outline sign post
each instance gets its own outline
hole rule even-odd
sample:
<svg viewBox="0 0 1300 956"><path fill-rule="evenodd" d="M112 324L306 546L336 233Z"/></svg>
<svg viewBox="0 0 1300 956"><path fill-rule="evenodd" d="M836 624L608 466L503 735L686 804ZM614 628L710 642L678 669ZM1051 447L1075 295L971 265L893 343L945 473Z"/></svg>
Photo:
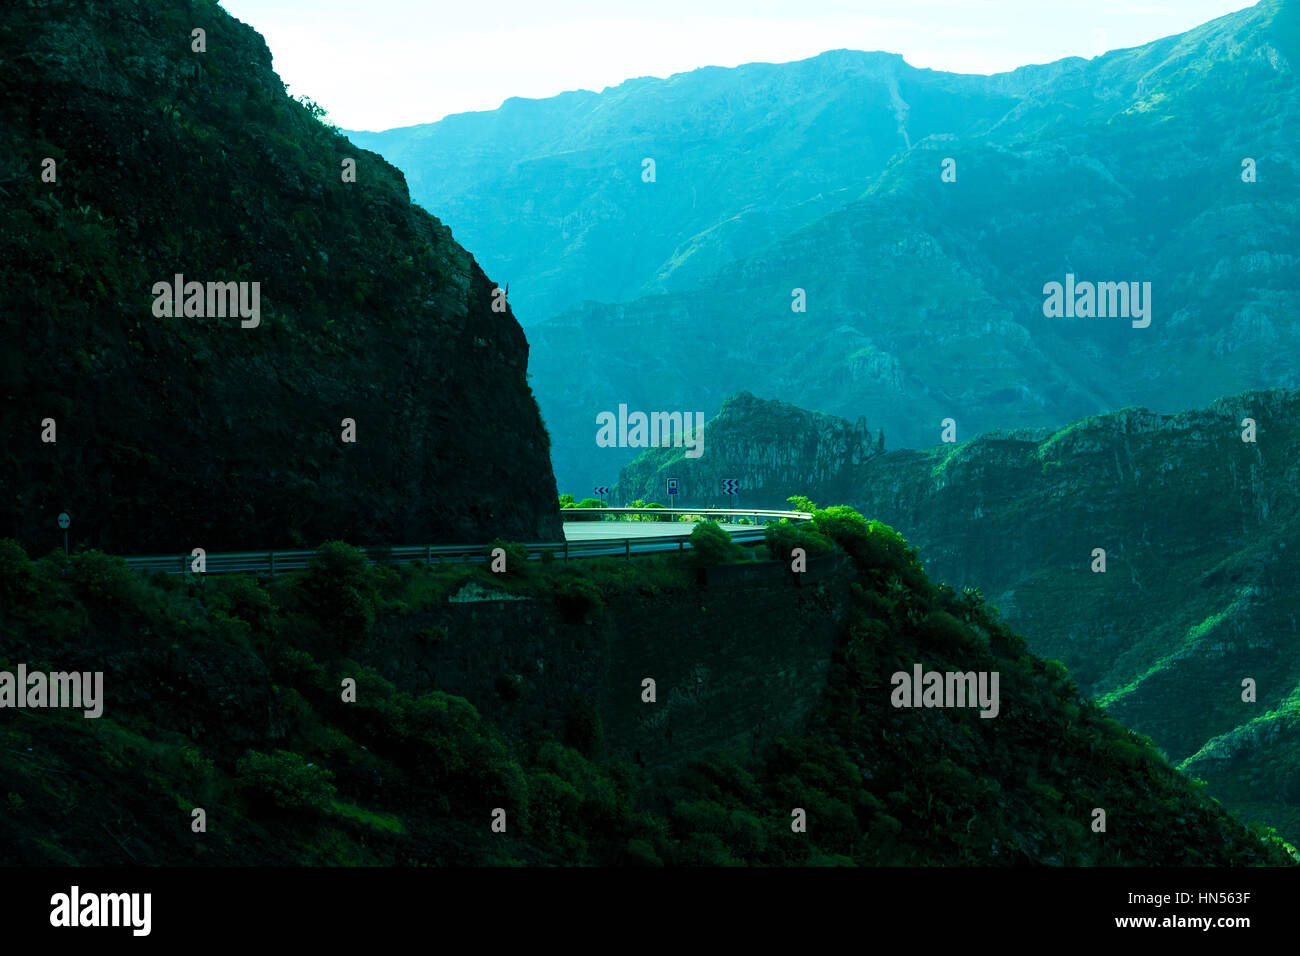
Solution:
<svg viewBox="0 0 1300 956"><path fill-rule="evenodd" d="M732 497L732 508L738 507L738 496L740 481L734 478L723 478L721 481L722 493Z"/></svg>
<svg viewBox="0 0 1300 956"><path fill-rule="evenodd" d="M607 486L595 486L593 490L601 504L601 507L605 507L605 496L609 494L610 488Z"/></svg>
<svg viewBox="0 0 1300 956"><path fill-rule="evenodd" d="M666 482L666 490L670 500L670 508L674 509L677 507L676 498L679 493L679 480L676 478L668 478ZM674 516L671 520L676 521L678 516Z"/></svg>
<svg viewBox="0 0 1300 956"><path fill-rule="evenodd" d="M58 516L57 521L59 527L64 530L65 546L65 556L70 555L68 540L68 529L70 526L70 518L69 514L65 512L61 512Z"/></svg>

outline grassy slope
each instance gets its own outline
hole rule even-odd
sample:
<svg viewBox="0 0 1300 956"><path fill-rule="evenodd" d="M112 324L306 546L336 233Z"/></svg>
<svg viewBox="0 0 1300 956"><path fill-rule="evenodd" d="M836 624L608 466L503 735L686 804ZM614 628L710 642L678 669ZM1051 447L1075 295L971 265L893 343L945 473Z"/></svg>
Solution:
<svg viewBox="0 0 1300 956"><path fill-rule="evenodd" d="M500 586L484 569L366 568L346 546L330 546L313 570L262 584L248 577L143 579L96 552L32 562L11 542L0 545L4 667L105 670L109 703L98 721L49 711L10 712L0 740L0 840L6 863L403 863L936 864L1227 864L1288 862L1280 847L1260 842L1173 769L1149 745L1079 698L1063 667L1024 654L1023 642L975 599L932 586L899 536L836 509L821 514L818 527L854 555L857 585L822 704L803 733L779 739L755 759L720 753L648 789L637 768L602 762L597 733L502 735L462 699L435 691L417 697L396 691L384 675L356 663L378 619L444 599L468 577ZM544 599L598 607L604 596L635 591L664 602L691 599L683 566L656 560L569 568L534 566L508 586ZM994 669L1001 673L1001 715L992 721L965 710L908 710L889 707L889 674L919 661L928 669ZM491 808L506 807L513 823L505 840L487 831ZM190 833L190 809L207 809L209 833ZM358 678L357 703L340 702L341 677ZM808 833L790 832L793 807L808 811ZM1088 829L1096 806L1108 811L1107 833ZM472 651L472 634L434 635Z"/></svg>

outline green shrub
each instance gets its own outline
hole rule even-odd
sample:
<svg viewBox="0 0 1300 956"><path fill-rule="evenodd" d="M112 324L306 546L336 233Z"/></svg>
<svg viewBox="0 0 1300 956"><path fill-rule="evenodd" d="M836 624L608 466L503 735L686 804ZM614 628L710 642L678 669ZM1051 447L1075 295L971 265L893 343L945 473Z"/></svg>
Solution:
<svg viewBox="0 0 1300 956"><path fill-rule="evenodd" d="M716 521L708 520L696 524L689 539L695 563L701 566L710 566L723 564L743 559L745 555L743 551L720 526Z"/></svg>
<svg viewBox="0 0 1300 956"><path fill-rule="evenodd" d="M336 790L331 781L332 776L327 769L307 762L298 754L278 749L271 754L250 750L236 763L237 785L250 793L254 800L267 802L282 810L323 812L330 806Z"/></svg>
<svg viewBox="0 0 1300 956"><path fill-rule="evenodd" d="M850 554L855 554L865 547L871 533L870 525L862 515L849 507L840 505L815 511L814 524L817 531L824 536L832 540Z"/></svg>
<svg viewBox="0 0 1300 956"><path fill-rule="evenodd" d="M23 605L36 596L38 589L38 584L34 567L24 549L14 539L0 539L0 599L6 608Z"/></svg>
<svg viewBox="0 0 1300 956"><path fill-rule="evenodd" d="M211 595L213 604L246 623L260 634L269 634L274 631L277 620L277 609L269 593L251 577L243 574L217 576L214 580Z"/></svg>
<svg viewBox="0 0 1300 956"><path fill-rule="evenodd" d="M793 522L787 519L767 524L764 529L765 542L770 558L790 562L793 548L803 548L808 558L834 551L834 543L810 524Z"/></svg>
<svg viewBox="0 0 1300 956"><path fill-rule="evenodd" d="M476 708L463 698L435 691L418 697L398 695L394 728L401 737L414 777L442 813L467 804L487 807L502 806L510 812L523 810L528 805L525 779L519 766L492 727L484 724Z"/></svg>
<svg viewBox="0 0 1300 956"><path fill-rule="evenodd" d="M921 639L924 646L944 654L956 654L971 641L971 635L967 628L954 616L942 610L938 610L929 614L921 624Z"/></svg>
<svg viewBox="0 0 1300 956"><path fill-rule="evenodd" d="M91 603L121 607L139 605L142 583L122 558L110 556L97 551L90 550L72 555L70 579L78 596Z"/></svg>
<svg viewBox="0 0 1300 956"><path fill-rule="evenodd" d="M816 530L833 541L852 558L859 570L866 572L879 584L897 576L899 588L915 600L928 601L938 597L937 588L926 576L916 552L898 531L878 521L865 519L861 514L846 506L834 506L815 511L814 523Z"/></svg>
<svg viewBox="0 0 1300 956"><path fill-rule="evenodd" d="M309 561L308 568L317 579L327 579L331 581L351 581L359 579L366 575L369 569L369 562L364 552L348 543L336 540L327 542L321 545Z"/></svg>
<svg viewBox="0 0 1300 956"><path fill-rule="evenodd" d="M524 574L528 571L528 549L522 544L498 538L485 547L484 552L491 569L495 559L493 552L499 549L504 552L505 571L493 572L516 576Z"/></svg>
<svg viewBox="0 0 1300 956"><path fill-rule="evenodd" d="M369 639L373 628L377 598L375 582L365 553L339 540L325 543L314 555L298 581L298 589L305 608L314 621L333 639L338 650L346 650Z"/></svg>

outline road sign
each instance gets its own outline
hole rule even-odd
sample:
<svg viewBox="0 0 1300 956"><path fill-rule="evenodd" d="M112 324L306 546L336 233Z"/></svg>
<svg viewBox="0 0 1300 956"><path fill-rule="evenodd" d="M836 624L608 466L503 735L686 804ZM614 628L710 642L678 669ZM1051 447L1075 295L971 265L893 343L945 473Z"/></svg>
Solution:
<svg viewBox="0 0 1300 956"><path fill-rule="evenodd" d="M607 486L595 486L593 490L597 497L603 500L604 497L609 494L610 488Z"/></svg>
<svg viewBox="0 0 1300 956"><path fill-rule="evenodd" d="M739 487L740 483L739 479L729 478L721 479L722 489L722 493L728 495L738 495Z"/></svg>
<svg viewBox="0 0 1300 956"><path fill-rule="evenodd" d="M65 530L69 528L70 524L70 516L65 512L58 514L57 522L60 528Z"/></svg>
<svg viewBox="0 0 1300 956"><path fill-rule="evenodd" d="M676 496L679 492L679 480L676 478L667 478L667 494L670 496Z"/></svg>

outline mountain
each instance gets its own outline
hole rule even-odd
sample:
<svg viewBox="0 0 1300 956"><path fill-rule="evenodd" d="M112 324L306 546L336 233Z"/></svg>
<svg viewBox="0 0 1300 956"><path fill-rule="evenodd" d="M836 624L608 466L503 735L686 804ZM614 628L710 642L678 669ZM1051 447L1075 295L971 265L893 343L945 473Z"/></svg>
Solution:
<svg viewBox="0 0 1300 956"><path fill-rule="evenodd" d="M70 2L20 4L6 11L0 38L0 286L4 291L0 361L0 530L43 552L62 543L55 516L69 512L71 543L123 553L314 546L327 537L387 544L560 538L548 439L526 379L528 345L512 314L491 309L493 284L442 223L412 204L401 172L328 128L284 91L263 38L212 3L118 0L88 6ZM201 287L162 299L178 276Z"/></svg>
<svg viewBox="0 0 1300 956"><path fill-rule="evenodd" d="M1296 852L1265 831L1247 827L1171 766L1150 744L1081 698L1065 667L1027 654L1023 640L977 597L933 585L900 535L843 508L830 508L809 527L785 527L785 542L838 550L812 560L797 587L784 555L700 568L697 555L577 562L522 562L503 575L469 564L383 566L340 542L322 548L307 571L274 577L140 575L95 550L31 560L14 541L0 539L0 674L99 670L111 660L91 720L65 708L38 707L1 726L0 864L30 866L661 865L1287 866ZM949 698L900 692L918 673L947 681ZM743 628L720 608L748 609ZM646 674L658 689L645 699Z"/></svg>
<svg viewBox="0 0 1300 956"><path fill-rule="evenodd" d="M358 143L382 154L408 174L415 200L444 218L470 248L490 250L489 269L512 283L511 300L527 326L585 300L620 301L687 285L714 272L717 267L806 225L860 193L872 176L912 140L959 126L992 124L1017 102L1011 94L984 95L978 78L945 76L911 69L898 55L841 50L791 64L749 64L733 69L710 67L662 79L636 78L601 93L574 91L543 100L509 98L498 110L452 115L436 123L380 132L349 132ZM654 183L646 182L646 158L655 160Z"/></svg>
<svg viewBox="0 0 1300 956"><path fill-rule="evenodd" d="M817 487L825 500L838 500L836 489L846 495L855 494L867 472L867 462L884 451L884 433L871 434L863 417L855 423L795 407L787 403L759 399L743 391L727 399L718 415L704 426L704 454L693 458L688 447L652 448L621 470L611 500L624 503L637 499L666 503L665 482L670 476L679 479L680 495L675 504L716 507L743 506L786 510L791 488ZM739 493L734 499L721 494L723 480L737 479Z"/></svg>
<svg viewBox="0 0 1300 956"><path fill-rule="evenodd" d="M1064 662L1085 696L1096 697L1110 715L1150 738L1181 768L1204 779L1226 804L1270 824L1292 840L1300 836L1300 711L1300 647L1296 640L1300 562L1300 390L1246 392L1176 416L1134 408L1085 419L1059 430L995 432L928 450L899 450L869 457L819 458L821 481L799 482L797 472L748 496L754 507L777 507L788 494L849 501L864 514L904 531L932 576L959 589L977 587L1028 640L1032 652ZM774 437L773 420L798 415L779 402L735 401L704 432L713 470L744 472L749 448L777 461L815 441L815 432ZM622 473L628 477L659 473L677 449L653 449ZM804 419L828 428L825 417L803 412ZM855 487L845 495L842 476L851 476ZM1253 699L1246 699L1245 679L1253 681ZM714 440L715 423L728 437Z"/></svg>
<svg viewBox="0 0 1300 956"><path fill-rule="evenodd" d="M407 170L417 200L445 218L460 238L491 253L530 334L535 389L554 442L553 465L563 491L607 482L636 452L596 446L594 416L617 406L716 414L726 396L745 389L851 419L865 412L901 448L933 445L945 418L955 418L961 438L997 429L1054 426L1133 404L1171 412L1251 389L1296 386L1300 174L1290 140L1300 114L1294 66L1300 59L1300 3L1268 0L1183 34L1089 60L1076 58L983 78L913 69L897 56L837 50L799 63L700 70L663 79L641 78L600 93L578 92L360 138ZM1142 309L1103 318L1046 315L1046 285L1136 282ZM641 179L644 158L656 159L654 182Z"/></svg>
<svg viewBox="0 0 1300 956"><path fill-rule="evenodd" d="M545 433L526 382L527 343L510 313L494 311L493 284L437 220L411 207L402 175L320 123L318 110L286 99L262 39L209 3L105 0L92 5L31 1L9 13L0 40L0 132L13 147L0 166L0 280L5 284L4 429L3 508L16 537L0 537L0 707L22 710L0 724L0 863L29 866L318 865L1291 865L1295 849L1234 817L1137 735L1084 699L1063 665L1039 658L979 595L933 584L902 535L843 506L817 510L811 523L778 525L765 555L701 525L689 554L561 562L548 550L531 562L508 540L496 562L400 563L336 539L319 547L303 572L223 575L139 573L101 549L224 547L346 536L355 541L553 535L560 530ZM782 440L815 459L827 481L857 481L891 458L865 427L739 395L717 436L768 492L792 473ZM781 428L758 458L743 459L746 410ZM49 548L48 513L65 505L74 516L71 553Z"/></svg>
<svg viewBox="0 0 1300 956"><path fill-rule="evenodd" d="M1170 417L1135 408L1084 420L1045 437L996 433L942 450L897 453L880 457L852 501L865 512L907 530L933 574L957 586L977 586L1031 639L1034 652L1060 659L1117 720L1154 739L1166 754L1206 779L1225 801L1239 793L1249 764L1257 765L1249 809L1285 834L1300 836L1300 766L1296 762L1295 696L1300 688L1300 649L1296 641L1297 596L1294 583L1300 571L1300 472L1294 451L1300 447L1300 391L1253 391ZM1245 418L1255 422L1255 442L1242 441ZM1098 547L1106 552L1105 573L1092 571ZM1243 699L1245 679L1254 681L1254 700Z"/></svg>

